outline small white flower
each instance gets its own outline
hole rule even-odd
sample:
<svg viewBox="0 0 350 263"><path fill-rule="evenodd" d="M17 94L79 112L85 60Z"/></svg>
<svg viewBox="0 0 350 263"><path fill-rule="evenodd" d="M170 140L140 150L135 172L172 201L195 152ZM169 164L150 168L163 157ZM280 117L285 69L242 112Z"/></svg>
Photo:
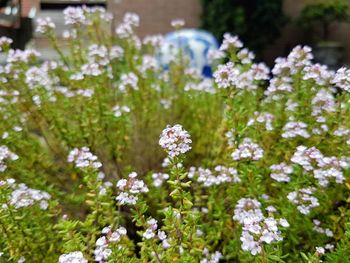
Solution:
<svg viewBox="0 0 350 263"><path fill-rule="evenodd" d="M37 25L36 32L43 34L44 34L53 29L56 27L51 18L52 17L46 17L44 18L37 18L36 21Z"/></svg>
<svg viewBox="0 0 350 263"><path fill-rule="evenodd" d="M263 156L264 151L263 150L258 144L253 143L251 139L249 138L245 138L242 143L238 146L238 149L237 149L233 152L231 156L232 156L233 160L251 159L254 160L260 160Z"/></svg>
<svg viewBox="0 0 350 263"><path fill-rule="evenodd" d="M126 91L127 87L129 87L133 90L138 90L138 79L137 75L132 72L130 72L126 74L122 74L120 78L121 82L119 86L119 90L122 92Z"/></svg>
<svg viewBox="0 0 350 263"><path fill-rule="evenodd" d="M91 153L89 148L87 147L83 147L79 149L78 148L74 148L69 154L67 160L69 162L74 163L77 168L92 168L97 169L101 167L102 165L103 164L98 161L98 157L94 155Z"/></svg>
<svg viewBox="0 0 350 263"><path fill-rule="evenodd" d="M181 19L175 19L171 21L171 26L177 29L183 27L185 24L185 20Z"/></svg>
<svg viewBox="0 0 350 263"><path fill-rule="evenodd" d="M77 251L74 252L68 253L69 254L64 254L59 257L58 263L86 263L89 261L85 259L82 253L83 252Z"/></svg>
<svg viewBox="0 0 350 263"><path fill-rule="evenodd" d="M168 179L169 179L169 175L165 173L153 173L152 176L153 181L153 185L156 187L160 187L163 183L165 181Z"/></svg>
<svg viewBox="0 0 350 263"><path fill-rule="evenodd" d="M238 49L243 47L243 43L241 42L237 36L232 36L231 34L227 33L225 33L223 37L224 38L221 47L220 45L220 50L223 51L229 51L233 49L234 50Z"/></svg>
<svg viewBox="0 0 350 263"><path fill-rule="evenodd" d="M315 250L316 248L316 252L318 255L322 255L325 254L325 249L322 247L316 247Z"/></svg>
<svg viewBox="0 0 350 263"><path fill-rule="evenodd" d="M151 228L149 228L143 233L143 237L146 239L150 239L154 237L155 235L155 234Z"/></svg>
<svg viewBox="0 0 350 263"><path fill-rule="evenodd" d="M118 118L119 117L123 115L123 113L128 113L130 112L130 108L127 106L121 106L118 105L114 106L112 110L114 114L114 116Z"/></svg>

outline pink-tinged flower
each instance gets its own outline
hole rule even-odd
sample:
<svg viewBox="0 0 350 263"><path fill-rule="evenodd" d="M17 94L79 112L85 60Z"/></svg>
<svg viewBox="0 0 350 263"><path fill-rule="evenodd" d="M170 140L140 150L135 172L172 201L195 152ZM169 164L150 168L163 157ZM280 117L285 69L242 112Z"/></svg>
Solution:
<svg viewBox="0 0 350 263"><path fill-rule="evenodd" d="M169 155L172 158L188 152L191 148L190 144L192 143L189 133L185 130L184 130L182 126L178 124L177 124L173 126L168 125L166 129L163 130L161 136L160 134L159 144Z"/></svg>

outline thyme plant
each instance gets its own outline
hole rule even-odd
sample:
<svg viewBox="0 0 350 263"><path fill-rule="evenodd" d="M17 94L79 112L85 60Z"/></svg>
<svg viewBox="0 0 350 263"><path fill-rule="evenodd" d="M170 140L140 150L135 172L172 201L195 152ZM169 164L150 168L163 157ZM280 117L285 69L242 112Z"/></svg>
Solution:
<svg viewBox="0 0 350 263"><path fill-rule="evenodd" d="M163 36L148 36L141 40L133 33L140 21L136 14L127 13L113 35L109 34L111 15L101 8L69 7L63 13L67 29L63 35L66 45L62 49L53 31L56 27L49 18L39 20L37 30L50 39L60 58L56 61L40 61L40 54L34 50L10 50L10 39L0 38L0 48L7 55L6 64L0 67L0 262L7 262L228 262L350 262L349 220L350 158L350 70L342 68L335 72L313 62L310 47L296 46L286 58L278 58L271 70L261 63L254 63L254 56L237 37L226 34L220 49L209 54L214 70L213 79L204 79L180 54L172 59L167 71L156 60ZM177 30L183 26L183 20L172 23Z"/></svg>

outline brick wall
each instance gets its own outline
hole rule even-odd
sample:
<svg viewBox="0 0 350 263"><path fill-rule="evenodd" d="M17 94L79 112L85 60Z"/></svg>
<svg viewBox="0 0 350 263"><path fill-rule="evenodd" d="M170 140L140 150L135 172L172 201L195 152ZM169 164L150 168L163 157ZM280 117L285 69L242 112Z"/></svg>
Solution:
<svg viewBox="0 0 350 263"><path fill-rule="evenodd" d="M200 27L200 19L201 9L200 0L110 0L108 4L108 8L115 15L116 23L120 20L125 12L134 12L140 15L141 19L140 26L137 33L142 37L148 34L165 33L173 30L170 25L171 19L182 18L186 20L186 27Z"/></svg>

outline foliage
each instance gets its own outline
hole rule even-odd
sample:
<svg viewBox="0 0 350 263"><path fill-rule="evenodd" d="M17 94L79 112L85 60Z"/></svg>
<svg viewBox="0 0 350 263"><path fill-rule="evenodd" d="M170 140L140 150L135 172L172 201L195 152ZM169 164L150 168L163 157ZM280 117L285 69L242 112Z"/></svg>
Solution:
<svg viewBox="0 0 350 263"><path fill-rule="evenodd" d="M282 7L283 1L279 0L266 1L262 0L252 0L246 1L235 0L231 1L221 0L202 0L202 27L207 30L213 33L215 37L221 40L224 33L228 32L239 35L249 48L255 51L259 55L266 46L274 42L279 36L283 27L286 23L288 19L283 13Z"/></svg>
<svg viewBox="0 0 350 263"><path fill-rule="evenodd" d="M311 48L298 46L285 58L279 58L271 72L264 64L252 62L253 55L237 37L225 34L220 50L212 51L214 79L205 79L194 69L188 67L188 60L178 51L170 63L169 70L164 71L155 58L162 40L161 36L148 36L141 41L133 32L139 23L138 15L127 13L113 36L106 30L112 18L103 8L69 7L63 12L69 29L65 32L66 50L60 48L53 32L55 26L50 19L38 20L38 31L50 38L60 57L59 61L40 62L38 53L33 50L9 50L9 39L0 38L0 47L7 57L7 63L0 70L1 87L0 92L0 242L1 262L194 262L349 262L350 170L349 148L350 142L350 70L343 68L334 73L321 65L312 63ZM178 20L175 28L182 28Z"/></svg>
<svg viewBox="0 0 350 263"><path fill-rule="evenodd" d="M321 26L322 30L322 40L327 41L331 32L330 27L333 23L340 22L347 22L348 24L350 18L348 1L344 0L323 0L317 2L313 4L306 5L302 11L298 20L298 23L307 31L311 30L315 25L315 24Z"/></svg>

